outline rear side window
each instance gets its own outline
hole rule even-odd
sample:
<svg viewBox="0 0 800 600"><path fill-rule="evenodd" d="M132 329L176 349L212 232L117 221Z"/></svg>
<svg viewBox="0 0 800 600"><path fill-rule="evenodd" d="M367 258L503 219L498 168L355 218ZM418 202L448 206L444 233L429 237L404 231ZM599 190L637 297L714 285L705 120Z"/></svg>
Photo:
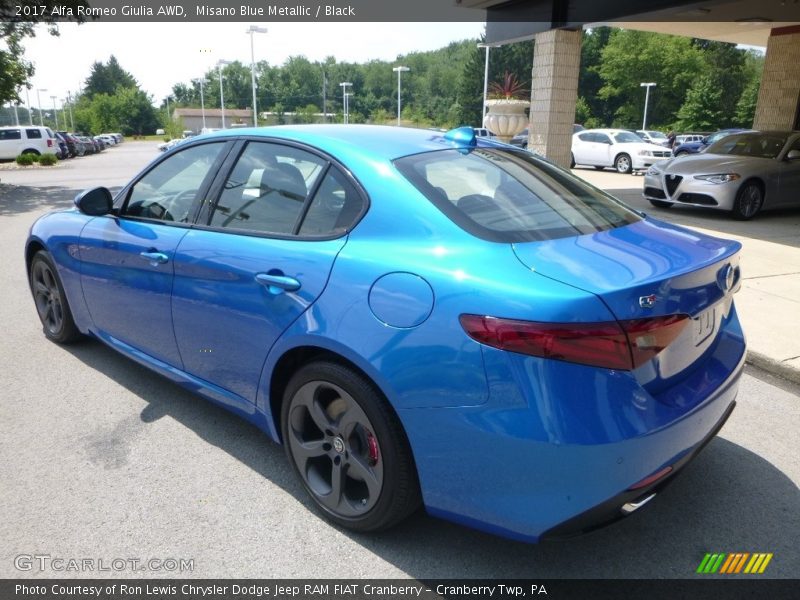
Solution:
<svg viewBox="0 0 800 600"><path fill-rule="evenodd" d="M448 217L469 233L485 240L510 243L553 239L602 231L626 225L640 220L639 216L618 201L548 162L525 152L485 148L478 148L469 152L453 149L413 155L396 160L395 165L405 177Z"/></svg>
<svg viewBox="0 0 800 600"><path fill-rule="evenodd" d="M326 164L325 160L297 148L270 143L250 142L244 149L228 179L213 212L210 225L214 227L229 228L268 234L290 235L294 233L309 194Z"/></svg>
<svg viewBox="0 0 800 600"><path fill-rule="evenodd" d="M351 228L364 208L362 198L350 181L337 169L331 167L319 186L302 223L299 234L306 237L333 236L340 235Z"/></svg>
<svg viewBox="0 0 800 600"><path fill-rule="evenodd" d="M42 135L41 130L37 129L29 128L27 129L26 130L26 134L29 140L30 139L41 139Z"/></svg>
<svg viewBox="0 0 800 600"><path fill-rule="evenodd" d="M0 129L0 141L7 140L17 140L21 139L21 130L17 129Z"/></svg>

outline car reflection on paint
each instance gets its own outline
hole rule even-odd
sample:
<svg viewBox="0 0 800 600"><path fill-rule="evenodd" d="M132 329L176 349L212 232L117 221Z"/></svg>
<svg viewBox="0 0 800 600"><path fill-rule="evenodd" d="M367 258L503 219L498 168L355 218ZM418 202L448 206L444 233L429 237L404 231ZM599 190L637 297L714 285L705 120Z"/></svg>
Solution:
<svg viewBox="0 0 800 600"><path fill-rule="evenodd" d="M745 347L732 296L739 285L739 245L648 218L534 154L476 136L470 127L444 132L373 126L292 126L217 132L190 139L154 161L115 196L100 187L77 196L75 209L48 214L34 223L26 247L26 263L36 308L48 339L64 344L88 335L254 423L285 448L291 464L319 511L334 523L360 532L392 527L422 505L431 514L502 535L530 541L587 530L643 507L717 432L733 408Z"/></svg>

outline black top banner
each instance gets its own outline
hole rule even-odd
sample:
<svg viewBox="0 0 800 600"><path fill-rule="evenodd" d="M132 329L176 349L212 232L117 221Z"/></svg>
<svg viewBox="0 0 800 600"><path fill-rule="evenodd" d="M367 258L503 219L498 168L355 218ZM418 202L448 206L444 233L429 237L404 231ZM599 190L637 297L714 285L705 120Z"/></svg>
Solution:
<svg viewBox="0 0 800 600"><path fill-rule="evenodd" d="M783 23L800 21L800 2L791 1L737 0L734 10L730 10L730 0L708 0L701 6L693 0L654 0L644 3L639 0L516 0L512 2L483 0L172 0L0 0L0 21L40 22L77 21L152 22L216 22L221 21L282 22L533 22L541 24L538 31L554 26L578 26L582 24L607 21L660 21L693 22L699 21L774 22L778 26Z"/></svg>

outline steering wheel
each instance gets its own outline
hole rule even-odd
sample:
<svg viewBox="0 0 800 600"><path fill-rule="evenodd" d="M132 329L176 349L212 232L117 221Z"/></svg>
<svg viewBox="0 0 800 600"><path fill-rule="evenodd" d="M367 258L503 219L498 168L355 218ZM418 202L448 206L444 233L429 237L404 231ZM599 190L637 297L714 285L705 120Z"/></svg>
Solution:
<svg viewBox="0 0 800 600"><path fill-rule="evenodd" d="M192 189L188 189L176 193L169 201L169 206L172 212L167 211L162 219L167 220L174 221L173 213L181 215L178 222L188 222L189 218L189 211L197 194L197 190ZM184 205L185 203L185 210L182 210Z"/></svg>

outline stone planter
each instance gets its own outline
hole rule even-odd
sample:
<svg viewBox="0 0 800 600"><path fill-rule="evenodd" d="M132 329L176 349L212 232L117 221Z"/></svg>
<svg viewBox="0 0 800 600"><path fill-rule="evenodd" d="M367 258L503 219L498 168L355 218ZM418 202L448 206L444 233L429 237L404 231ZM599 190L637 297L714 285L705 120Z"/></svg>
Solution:
<svg viewBox="0 0 800 600"><path fill-rule="evenodd" d="M482 124L493 133L502 141L507 143L516 135L526 128L529 124L529 118L524 111L531 105L527 100L504 99L487 100L488 111Z"/></svg>

